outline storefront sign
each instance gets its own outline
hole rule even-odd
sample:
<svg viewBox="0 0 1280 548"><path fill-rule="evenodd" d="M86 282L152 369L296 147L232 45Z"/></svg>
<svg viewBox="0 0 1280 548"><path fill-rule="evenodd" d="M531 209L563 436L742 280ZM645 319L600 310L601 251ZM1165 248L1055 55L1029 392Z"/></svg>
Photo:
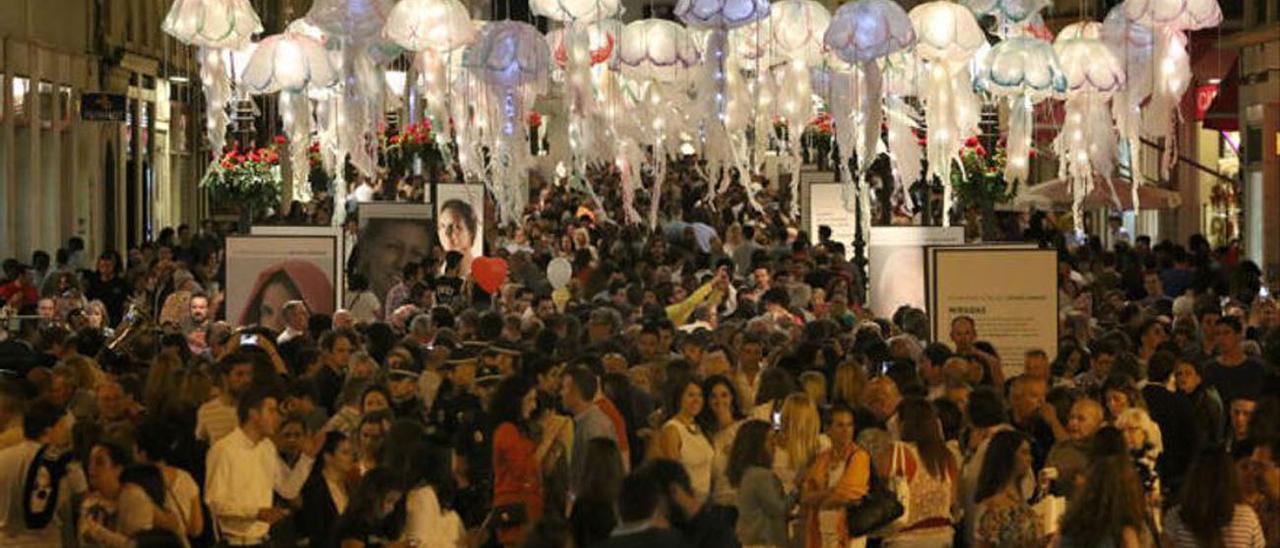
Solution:
<svg viewBox="0 0 1280 548"><path fill-rule="evenodd" d="M1204 120L1206 113L1212 104L1219 91L1219 84L1213 84L1201 85L1196 88L1196 107L1195 118L1198 122Z"/></svg>
<svg viewBox="0 0 1280 548"><path fill-rule="evenodd" d="M81 112L82 120L91 121L101 121L122 122L126 121L127 105L126 97L120 94L98 93L84 93L81 98Z"/></svg>

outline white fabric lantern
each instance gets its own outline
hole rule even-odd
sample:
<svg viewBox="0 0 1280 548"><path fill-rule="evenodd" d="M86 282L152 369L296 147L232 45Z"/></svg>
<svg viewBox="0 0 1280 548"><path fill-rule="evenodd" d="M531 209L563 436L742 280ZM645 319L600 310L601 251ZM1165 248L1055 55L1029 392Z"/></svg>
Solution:
<svg viewBox="0 0 1280 548"><path fill-rule="evenodd" d="M952 190L950 183L953 160L958 160L958 153L965 138L978 132L981 106L972 88L968 65L978 50L988 44L972 13L963 6L943 0L918 5L908 13L917 34L916 53L925 64L922 69L925 79L920 83L928 132L926 151L928 166L927 176L937 176L944 186L943 226L949 226Z"/></svg>
<svg viewBox="0 0 1280 548"><path fill-rule="evenodd" d="M313 38L299 34L287 32L265 38L258 44L242 74L242 85L253 94L266 94L280 91L301 92L309 88L328 87L338 82L338 76L323 46Z"/></svg>
<svg viewBox="0 0 1280 548"><path fill-rule="evenodd" d="M892 0L860 0L840 6L824 37L824 45L846 63L867 62L885 57L892 53L911 47L916 42L916 33L906 12L898 3Z"/></svg>
<svg viewBox="0 0 1280 548"><path fill-rule="evenodd" d="M558 21L567 22L590 23L615 16L623 12L619 0L530 0L530 8L534 15L539 15Z"/></svg>
<svg viewBox="0 0 1280 548"><path fill-rule="evenodd" d="M976 82L978 87L995 96L1008 98L1010 115L1005 172L1006 181L1014 184L1026 181L1029 170L1034 105L1049 96L1066 92L1067 80L1051 45L1037 38L1018 36L998 42L983 60Z"/></svg>
<svg viewBox="0 0 1280 548"><path fill-rule="evenodd" d="M671 21L659 19L646 19L627 24L617 45L619 66L623 74L636 79L651 79L663 82L671 82L688 78L690 69L699 63L699 54L684 27Z"/></svg>
<svg viewBox="0 0 1280 548"><path fill-rule="evenodd" d="M769 15L770 7L768 0L679 0L674 14L691 27L730 29L763 19Z"/></svg>
<svg viewBox="0 0 1280 548"><path fill-rule="evenodd" d="M475 39L476 31L465 6L458 0L402 0L393 7L381 32L382 37L410 51L420 52L429 49L439 52L447 52L471 43Z"/></svg>
<svg viewBox="0 0 1280 548"><path fill-rule="evenodd" d="M1153 86L1149 102L1143 111L1145 128L1152 137L1165 137L1164 156L1161 166L1163 174L1176 162L1177 153L1175 125L1181 116L1177 107L1190 84L1192 76L1187 48L1187 31L1213 27L1221 23L1223 16L1217 0L1125 0L1121 7L1128 21L1151 28L1155 39L1153 54L1154 63Z"/></svg>
<svg viewBox="0 0 1280 548"><path fill-rule="evenodd" d="M1109 179L1113 171L1117 136L1107 105L1108 99L1125 86L1125 72L1121 62L1112 49L1099 39L1087 37L1098 35L1098 29L1091 26L1073 26L1060 32L1054 46L1067 78L1064 124L1054 142L1054 148L1059 161L1059 177L1068 180L1073 194L1073 212L1076 232L1083 233L1082 203L1084 198L1093 191L1095 171Z"/></svg>
<svg viewBox="0 0 1280 548"><path fill-rule="evenodd" d="M225 133L230 121L226 109L231 97L232 83L224 53L248 45L253 35L264 31L260 20L247 0L175 0L162 23L162 30L182 43L199 47L197 58L200 67L199 74L206 101L206 135L214 155L214 167L225 145Z"/></svg>
<svg viewBox="0 0 1280 548"><path fill-rule="evenodd" d="M328 34L359 43L369 42L377 38L388 21L393 5L393 0L315 0L305 18Z"/></svg>

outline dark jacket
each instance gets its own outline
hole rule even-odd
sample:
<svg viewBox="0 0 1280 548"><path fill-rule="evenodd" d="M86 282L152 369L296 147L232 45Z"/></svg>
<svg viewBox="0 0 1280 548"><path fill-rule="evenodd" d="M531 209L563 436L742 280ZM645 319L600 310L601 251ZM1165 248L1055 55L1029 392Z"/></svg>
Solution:
<svg viewBox="0 0 1280 548"><path fill-rule="evenodd" d="M334 526L338 520L339 515L323 475L317 471L308 478L301 492L302 506L296 514L298 520L297 525L298 537L309 540L309 546L313 548L337 547L339 543L334 534Z"/></svg>
<svg viewBox="0 0 1280 548"><path fill-rule="evenodd" d="M1175 492L1193 457L1196 440L1194 408L1189 400L1174 393L1159 385L1149 384L1142 389L1142 395L1152 419L1159 427L1162 435L1164 450L1157 461L1157 469L1165 487Z"/></svg>

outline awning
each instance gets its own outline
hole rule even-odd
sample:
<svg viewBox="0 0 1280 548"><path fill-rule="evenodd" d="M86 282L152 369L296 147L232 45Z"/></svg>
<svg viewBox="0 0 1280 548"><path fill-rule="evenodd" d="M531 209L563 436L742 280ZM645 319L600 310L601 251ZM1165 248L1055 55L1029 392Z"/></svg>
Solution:
<svg viewBox="0 0 1280 548"><path fill-rule="evenodd" d="M1224 131L1239 131L1239 71L1238 64L1233 66L1218 85L1217 93L1204 115L1203 122L1203 128Z"/></svg>

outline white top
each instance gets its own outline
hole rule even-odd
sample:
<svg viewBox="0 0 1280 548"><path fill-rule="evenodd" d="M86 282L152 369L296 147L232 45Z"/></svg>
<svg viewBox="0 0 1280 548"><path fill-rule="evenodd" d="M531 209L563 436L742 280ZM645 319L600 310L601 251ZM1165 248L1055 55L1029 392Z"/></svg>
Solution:
<svg viewBox="0 0 1280 548"><path fill-rule="evenodd" d="M715 453L713 463L713 477L711 494L713 502L719 505L737 507L737 490L731 485L727 476L727 468L733 444L742 421L738 421L729 426L716 432L713 437L713 446Z"/></svg>
<svg viewBox="0 0 1280 548"><path fill-rule="evenodd" d="M208 454L205 498L221 538L243 543L257 543L267 538L270 525L256 518L261 509L271 507L273 491L286 499L296 498L311 471L314 459L304 453L291 470L281 458L271 439L265 438L254 444L239 427L213 445Z"/></svg>
<svg viewBox="0 0 1280 548"><path fill-rule="evenodd" d="M370 291L363 291L356 294L347 296L347 307L353 318L357 322L371 323L377 320L377 313L383 308L377 297Z"/></svg>
<svg viewBox="0 0 1280 548"><path fill-rule="evenodd" d="M1234 512L1231 521L1220 532L1224 548L1263 548L1266 544L1261 526L1256 514L1250 506L1238 503L1234 508ZM1166 513L1164 518L1166 538L1171 541L1171 545L1177 548L1187 547L1194 548L1200 545L1195 536L1182 522L1179 513L1180 507L1175 506Z"/></svg>
<svg viewBox="0 0 1280 548"><path fill-rule="evenodd" d="M419 548L453 548L458 547L466 534L461 520L455 512L442 509L439 504L437 496L430 485L411 490L406 497L406 521L402 540L416 541Z"/></svg>
<svg viewBox="0 0 1280 548"><path fill-rule="evenodd" d="M681 442L680 462L689 474L694 494L699 500L705 500L711 490L711 482L715 452L710 442L696 425L686 425L673 418L663 425L663 430L674 429L679 435Z"/></svg>
<svg viewBox="0 0 1280 548"><path fill-rule="evenodd" d="M175 474L172 483L167 486L165 509L177 515L184 531L190 532L191 525L188 521L191 515L193 501L196 501L199 495L199 487L189 473L179 468L171 467Z"/></svg>

